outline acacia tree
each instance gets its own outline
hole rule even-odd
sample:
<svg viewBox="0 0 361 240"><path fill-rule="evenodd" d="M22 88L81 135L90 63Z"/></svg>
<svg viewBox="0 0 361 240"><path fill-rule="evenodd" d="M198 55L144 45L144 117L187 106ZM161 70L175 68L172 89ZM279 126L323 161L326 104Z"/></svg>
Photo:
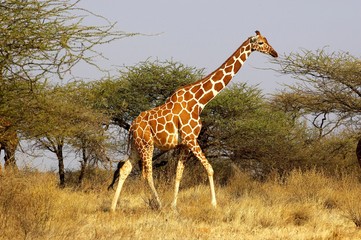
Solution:
<svg viewBox="0 0 361 240"><path fill-rule="evenodd" d="M278 71L283 74L287 74L301 81L293 86L288 85L287 88L274 96L273 101L284 110L299 115L308 116L313 126L317 128L319 132L319 137L325 136L341 125L346 126L351 126L360 130L361 104L361 60L348 53L340 52L329 53L322 49L315 52L305 50L301 53L292 53L287 56L276 61L280 68Z"/></svg>
<svg viewBox="0 0 361 240"><path fill-rule="evenodd" d="M1 75L4 80L11 81L15 81L20 79L27 80L30 88L35 81L42 80L50 74L62 78L78 63L82 61L95 66L94 58L102 55L95 51L94 47L104 43L108 43L115 39L126 37L132 35L122 32L114 31L114 24L110 22L105 18L78 7L78 1L64 0L59 1L47 0L29 0L25 1L19 0L11 0L9 1L1 1L0 10L0 27L2 30L0 33L0 55L1 59L0 64ZM106 25L98 26L88 26L83 24L84 20L90 15L104 21Z"/></svg>
<svg viewBox="0 0 361 240"><path fill-rule="evenodd" d="M91 106L87 106L85 100L83 100L84 95L79 92L80 89L79 84L71 83L64 86L58 87L49 87L49 89L43 89L37 96L36 104L38 104L36 108L33 107L33 117L41 122L33 122L33 125L28 125L29 129L26 132L29 138L36 139L36 147L48 150L56 155L58 161L59 171L60 186L65 186L64 151L64 147L68 146L85 151L101 149L96 153L101 156L103 143L106 139L105 131L101 124L108 122L107 118L102 112L94 110ZM83 169L87 166L82 165ZM82 155L86 157L85 162L88 156Z"/></svg>
<svg viewBox="0 0 361 240"><path fill-rule="evenodd" d="M300 53L292 53L274 62L280 65L279 73L286 74L301 81L293 85L287 85L285 89L274 96L273 100L274 104L283 110L292 114L296 119L301 116L310 121L312 126L317 130L317 135L314 139L320 139L334 132L345 130L353 132L359 137L360 133L361 107L361 60L349 53L341 52L336 52L328 53L325 48L314 52L305 50ZM331 151L335 152L342 148L338 147ZM361 165L361 154L359 160Z"/></svg>
<svg viewBox="0 0 361 240"><path fill-rule="evenodd" d="M66 91L70 96L72 103L83 109L79 112L85 112L85 118L81 118L81 122L86 125L86 129L78 129L79 131L74 132L74 135L70 138L68 142L79 156L81 157L80 165L81 165L80 171L78 179L78 184L82 184L86 171L90 164L97 165L101 164L104 166L110 165L111 161L108 155L109 150L113 150L114 145L111 141L111 134L108 130L110 119L103 110L95 108L94 104L98 101L97 97L91 89L92 83L77 82L76 84L71 84L72 91Z"/></svg>
<svg viewBox="0 0 361 240"><path fill-rule="evenodd" d="M38 111L41 107L38 101L41 97L41 92L48 81L55 82L68 76L75 65L83 61L90 66L97 67L95 60L102 56L95 48L99 45L108 43L114 40L134 35L115 30L115 25L105 18L78 7L79 1L67 0L7 0L0 2L0 116L9 120L18 132L29 137L33 131L28 127L38 125L46 125L41 118L36 118L33 113ZM104 24L94 26L84 24L85 20L91 17L99 20Z"/></svg>
<svg viewBox="0 0 361 240"><path fill-rule="evenodd" d="M23 119L22 114L28 110L18 104L18 98L33 98L34 89L50 79L54 82L57 79L61 79L67 76L76 64L83 62L96 67L95 59L103 56L95 50L96 46L110 42L117 39L132 35L114 30L114 24L102 17L78 7L78 1L64 0L29 0L25 1L19 0L11 0L9 1L1 1L0 8L0 116L6 116L11 119L21 128L26 128L27 123L21 124ZM84 24L84 20L91 16L103 20L104 25L96 26L89 26Z"/></svg>
<svg viewBox="0 0 361 240"><path fill-rule="evenodd" d="M244 170L248 170L257 177L263 177L272 170L287 171L294 167L299 167L305 162L298 153L302 147L298 144L305 137L305 133L299 125L294 123L288 115L281 111L274 109L268 102L257 87L249 86L244 83L235 83L221 92L216 98L209 103L202 114L203 127L199 139L200 143L205 151L208 158L217 161L222 161L227 158Z"/></svg>

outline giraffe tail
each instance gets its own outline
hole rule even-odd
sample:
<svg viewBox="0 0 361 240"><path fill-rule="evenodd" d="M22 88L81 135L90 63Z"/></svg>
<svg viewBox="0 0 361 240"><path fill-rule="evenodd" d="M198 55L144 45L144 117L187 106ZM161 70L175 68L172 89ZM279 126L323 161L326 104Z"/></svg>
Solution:
<svg viewBox="0 0 361 240"><path fill-rule="evenodd" d="M121 161L117 163L117 168L114 173L112 182L111 183L108 187L107 189L110 190L110 189L114 190L113 186L119 177L120 173L120 169L121 169L125 162L126 161ZM128 137L127 152L129 156L131 150L132 134L132 125L129 129L128 133Z"/></svg>
<svg viewBox="0 0 361 240"><path fill-rule="evenodd" d="M114 190L114 188L113 187L115 183L119 177L120 170L124 164L125 163L124 161L120 161L117 165L117 168L114 173L112 182L111 183L108 187L109 188L107 188L109 192L110 189Z"/></svg>

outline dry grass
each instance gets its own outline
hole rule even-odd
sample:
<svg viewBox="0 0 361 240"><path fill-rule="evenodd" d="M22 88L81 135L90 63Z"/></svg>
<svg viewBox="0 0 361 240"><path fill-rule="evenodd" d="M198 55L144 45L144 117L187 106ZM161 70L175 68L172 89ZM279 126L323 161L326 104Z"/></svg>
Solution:
<svg viewBox="0 0 361 240"><path fill-rule="evenodd" d="M354 174L331 176L314 170L306 172L294 171L283 179L273 178L261 183L250 179L247 175L239 173L234 175L225 186L216 186L219 207L212 209L210 202L210 195L208 185L202 184L181 189L179 199L178 211L173 211L170 206L173 187L171 183L158 183L157 186L164 205L163 210L155 211L149 207L149 192L146 184L141 179L128 179L120 198L119 204L115 213L109 213L109 207L114 192L106 190L110 175L97 178L97 183L86 182L82 189L75 190L71 188L59 189L56 184L57 180L55 175L50 173L21 172L14 176L0 176L0 239L356 239L361 238L361 184Z"/></svg>

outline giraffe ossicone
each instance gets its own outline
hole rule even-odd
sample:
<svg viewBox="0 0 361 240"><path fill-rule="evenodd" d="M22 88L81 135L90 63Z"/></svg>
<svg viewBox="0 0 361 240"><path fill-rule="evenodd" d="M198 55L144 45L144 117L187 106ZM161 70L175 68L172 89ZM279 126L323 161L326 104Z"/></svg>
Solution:
<svg viewBox="0 0 361 240"><path fill-rule="evenodd" d="M220 67L207 76L193 83L180 88L169 97L164 104L139 114L132 123L129 134L132 134L131 152L130 156L120 168L118 185L111 206L111 210L114 211L124 182L136 161L141 161L143 177L147 180L153 196L160 209L161 205L159 197L154 185L152 173L152 158L154 147L164 150L168 150L179 146L181 149L180 157L177 165L176 176L174 191L174 199L171 205L175 208L177 204L178 191L184 168L184 163L191 152L202 164L207 172L210 186L211 196L211 203L214 207L217 205L213 177L214 172L212 167L206 158L197 141L201 128L200 114L208 102L210 102L221 90L225 88L252 52L256 51L270 55L273 57L278 57L277 53L268 42L266 38L256 31L256 35L248 38Z"/></svg>

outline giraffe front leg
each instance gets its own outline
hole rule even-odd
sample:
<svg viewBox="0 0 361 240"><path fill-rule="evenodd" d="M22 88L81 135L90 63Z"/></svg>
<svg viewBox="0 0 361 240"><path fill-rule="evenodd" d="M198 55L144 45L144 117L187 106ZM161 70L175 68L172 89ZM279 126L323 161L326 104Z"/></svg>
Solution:
<svg viewBox="0 0 361 240"><path fill-rule="evenodd" d="M209 163L207 159L206 159L203 154L203 157L201 161L202 164L205 168L207 172L208 176L209 184L210 184L211 198L211 203L213 207L216 207L217 205L215 190L214 183L213 174L214 176L214 171L212 167Z"/></svg>
<svg viewBox="0 0 361 240"><path fill-rule="evenodd" d="M113 212L115 211L119 196L124 182L130 173L132 169L132 165L130 161L128 159L121 168L120 170L119 177L118 185L111 205L111 211Z"/></svg>
<svg viewBox="0 0 361 240"><path fill-rule="evenodd" d="M197 141L194 139L192 140L187 142L187 145L189 148L197 158L201 162L205 169L206 169L210 186L211 196L211 203L215 208L217 205L215 190L213 176L214 175L214 171L211 165L206 158Z"/></svg>

